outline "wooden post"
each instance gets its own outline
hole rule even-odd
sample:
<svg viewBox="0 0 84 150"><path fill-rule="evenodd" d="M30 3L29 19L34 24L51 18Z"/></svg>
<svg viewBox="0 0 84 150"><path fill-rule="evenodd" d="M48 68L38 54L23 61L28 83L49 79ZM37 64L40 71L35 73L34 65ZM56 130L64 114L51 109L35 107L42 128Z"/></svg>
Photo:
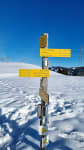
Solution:
<svg viewBox="0 0 84 150"><path fill-rule="evenodd" d="M42 108L45 108L41 110L42 112L41 113L42 115L40 119L40 126L44 126L42 127L47 126L48 120L47 116L48 118L48 103L47 105L43 99L41 99L41 104ZM40 89L46 93L47 93L48 83L48 78L41 78L40 83ZM42 57L42 69L48 69L48 57ZM40 150L46 150L46 146L43 147L42 143L44 142L42 142L44 137L45 139L46 137L46 135L41 135L40 144ZM46 36L46 47L42 47L44 48L48 48L48 34L46 33L44 33L43 36Z"/></svg>

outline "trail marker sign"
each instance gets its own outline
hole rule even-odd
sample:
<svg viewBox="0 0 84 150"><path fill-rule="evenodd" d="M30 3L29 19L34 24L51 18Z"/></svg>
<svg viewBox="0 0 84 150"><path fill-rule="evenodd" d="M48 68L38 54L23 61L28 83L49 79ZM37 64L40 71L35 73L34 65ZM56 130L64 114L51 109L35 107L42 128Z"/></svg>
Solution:
<svg viewBox="0 0 84 150"><path fill-rule="evenodd" d="M42 48L43 48L47 46L47 40L46 35L44 35L40 37L39 47Z"/></svg>
<svg viewBox="0 0 84 150"><path fill-rule="evenodd" d="M49 77L49 70L47 69L19 69L19 77L44 77L42 78L46 77Z"/></svg>
<svg viewBox="0 0 84 150"><path fill-rule="evenodd" d="M71 49L52 49L44 48L40 48L40 57L71 57Z"/></svg>
<svg viewBox="0 0 84 150"><path fill-rule="evenodd" d="M47 135L48 130L48 126L40 126L40 132L39 130L40 134L41 135Z"/></svg>

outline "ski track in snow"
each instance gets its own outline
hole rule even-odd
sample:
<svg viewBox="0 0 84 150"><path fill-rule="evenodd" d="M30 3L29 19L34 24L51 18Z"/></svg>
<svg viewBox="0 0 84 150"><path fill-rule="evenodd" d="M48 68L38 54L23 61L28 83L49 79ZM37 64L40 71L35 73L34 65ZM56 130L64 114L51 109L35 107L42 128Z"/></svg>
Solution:
<svg viewBox="0 0 84 150"><path fill-rule="evenodd" d="M39 124L40 124L39 120L37 116L37 106L41 101L40 102L40 97L37 95L39 94L40 78L21 78L12 76L10 77L0 78L0 150L39 150L40 145ZM49 101L50 101L49 106L49 139L49 143L47 149L50 150L84 150L84 78L82 77L72 77L61 75L55 73L51 73L50 77L48 80L48 92L50 96Z"/></svg>

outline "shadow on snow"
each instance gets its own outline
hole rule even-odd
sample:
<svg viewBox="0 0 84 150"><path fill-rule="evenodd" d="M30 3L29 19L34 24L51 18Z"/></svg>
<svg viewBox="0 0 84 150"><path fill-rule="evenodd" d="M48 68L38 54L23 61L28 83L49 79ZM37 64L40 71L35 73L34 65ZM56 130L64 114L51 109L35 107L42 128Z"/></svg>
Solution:
<svg viewBox="0 0 84 150"><path fill-rule="evenodd" d="M9 134L11 136L12 140L12 141L8 146L9 146L11 150L17 150L15 149L20 150L21 150L26 147L30 146L35 149L38 150L39 150L39 146L34 143L33 141L34 139L40 142L40 137L38 133L35 129L34 129L29 126L35 122L37 118L35 116L35 118L30 120L26 123L24 125L18 126L17 122L15 121L17 120L10 120L10 116L8 119L5 115L1 115L1 108L0 110L0 125L4 130L4 134ZM7 122L12 130L12 132L8 132L10 131L8 130L6 124ZM3 145L5 146L1 147L1 150L7 150L7 146L8 145ZM33 138L33 140L31 141L26 137L29 136ZM22 144L20 143L25 143L25 147L24 145L20 146Z"/></svg>
<svg viewBox="0 0 84 150"><path fill-rule="evenodd" d="M10 150L23 150L24 148L28 148L28 146L30 146L36 150L40 150L40 136L36 130L30 127L30 125L34 123L35 122L37 118L35 116L35 118L30 120L26 123L23 125L19 126L17 122L15 121L17 120L13 120L9 119L11 118L11 115L9 115L8 119L5 115L1 115L1 108L0 110L0 125L4 130L4 134L8 134L7 133L11 136L12 140L12 142L8 144L5 144L2 148L1 146L1 150L7 150L7 146L11 147L10 148ZM54 142L49 141L49 143L47 147L47 150L55 150L55 148L57 148L61 150L73 150L67 146L66 147L65 139L61 138L56 141ZM12 132L8 132L10 131L8 130L6 124L7 122L12 130ZM38 145L34 143L34 140L33 142L34 139L38 141L39 141L39 147ZM31 137L33 140L32 140L28 139L27 135L28 136ZM13 111L12 114L14 113ZM22 144L23 143L25 144Z"/></svg>

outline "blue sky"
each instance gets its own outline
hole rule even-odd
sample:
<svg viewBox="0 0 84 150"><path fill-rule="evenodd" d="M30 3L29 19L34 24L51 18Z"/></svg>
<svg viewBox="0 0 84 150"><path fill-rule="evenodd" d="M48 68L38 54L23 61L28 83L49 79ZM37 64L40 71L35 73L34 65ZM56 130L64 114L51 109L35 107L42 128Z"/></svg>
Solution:
<svg viewBox="0 0 84 150"><path fill-rule="evenodd" d="M27 63L33 63L31 64L41 65L40 51L39 46L39 38L42 34L43 33L48 33L49 37L49 48L63 48L61 49L71 48L72 50L72 57L70 58L49 58L50 64L50 66L54 65L71 66L77 66L81 64L79 64L80 52L80 47L82 44L84 48L84 1L82 0L29 0L4 0L2 1L0 0L0 57L6 56L5 57L10 57L10 61L20 61L24 58ZM82 64L83 66L84 64L84 60Z"/></svg>

